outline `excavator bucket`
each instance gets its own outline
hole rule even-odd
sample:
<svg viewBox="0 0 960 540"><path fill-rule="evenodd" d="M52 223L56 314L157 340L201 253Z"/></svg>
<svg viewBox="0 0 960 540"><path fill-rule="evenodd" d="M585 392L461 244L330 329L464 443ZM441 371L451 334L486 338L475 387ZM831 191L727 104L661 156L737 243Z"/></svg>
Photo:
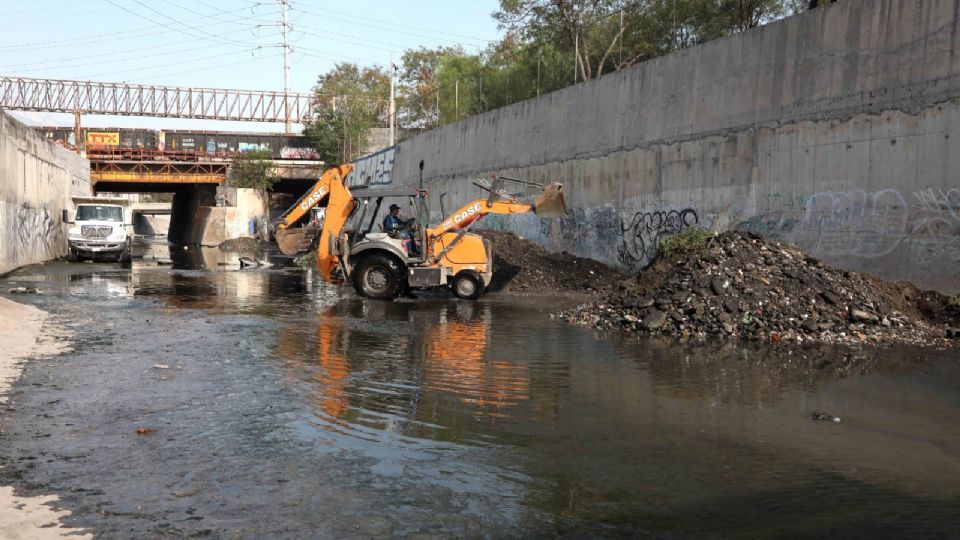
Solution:
<svg viewBox="0 0 960 540"><path fill-rule="evenodd" d="M315 240L319 232L319 228L312 226L283 229L278 229L275 233L276 242L281 252L288 256L294 256L309 251Z"/></svg>
<svg viewBox="0 0 960 540"><path fill-rule="evenodd" d="M534 202L534 212L538 217L547 218L567 217L568 213L563 192L563 185L558 183L552 183L544 188L544 189L536 198Z"/></svg>

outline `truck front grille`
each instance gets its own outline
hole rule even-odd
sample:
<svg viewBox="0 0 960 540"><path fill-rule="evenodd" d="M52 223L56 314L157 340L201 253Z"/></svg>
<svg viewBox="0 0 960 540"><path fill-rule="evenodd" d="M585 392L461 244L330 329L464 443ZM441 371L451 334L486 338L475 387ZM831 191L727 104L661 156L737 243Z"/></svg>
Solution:
<svg viewBox="0 0 960 540"><path fill-rule="evenodd" d="M110 236L112 232L112 227L106 226L81 226L81 235L86 238L106 238Z"/></svg>

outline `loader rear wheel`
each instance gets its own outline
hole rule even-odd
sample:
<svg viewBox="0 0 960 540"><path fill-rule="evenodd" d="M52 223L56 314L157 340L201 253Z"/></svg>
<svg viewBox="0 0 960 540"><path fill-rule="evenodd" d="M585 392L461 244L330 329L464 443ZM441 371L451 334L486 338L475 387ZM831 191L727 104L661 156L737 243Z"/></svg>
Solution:
<svg viewBox="0 0 960 540"><path fill-rule="evenodd" d="M480 275L475 272L469 270L465 270L458 273L454 278L452 285L453 292L458 297L464 299L474 300L480 297L484 291L484 282Z"/></svg>
<svg viewBox="0 0 960 540"><path fill-rule="evenodd" d="M391 256L379 254L372 254L365 257L358 263L354 277L354 286L359 295L377 299L393 299L399 296L404 288L404 281L399 262Z"/></svg>

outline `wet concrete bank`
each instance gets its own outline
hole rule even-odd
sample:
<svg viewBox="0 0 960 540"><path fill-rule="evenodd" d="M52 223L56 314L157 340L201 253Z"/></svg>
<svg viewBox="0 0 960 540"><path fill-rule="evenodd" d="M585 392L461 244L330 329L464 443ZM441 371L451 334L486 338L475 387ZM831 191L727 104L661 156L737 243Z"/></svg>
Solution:
<svg viewBox="0 0 960 540"><path fill-rule="evenodd" d="M108 537L399 537L662 536L691 537L947 537L960 517L960 367L955 353L903 347L880 351L821 347L759 347L714 343L681 346L648 338L620 340L549 320L555 300L492 294L475 303L436 298L389 303L360 300L344 289L320 283L307 269L279 268L228 272L230 260L214 262L187 249L173 268L144 259L128 270L112 265L58 263L20 269L2 286L37 286L42 294L22 298L73 331L74 351L29 362L0 418L0 480L24 493L55 493L72 513L66 522ZM842 417L839 423L811 420L816 411Z"/></svg>

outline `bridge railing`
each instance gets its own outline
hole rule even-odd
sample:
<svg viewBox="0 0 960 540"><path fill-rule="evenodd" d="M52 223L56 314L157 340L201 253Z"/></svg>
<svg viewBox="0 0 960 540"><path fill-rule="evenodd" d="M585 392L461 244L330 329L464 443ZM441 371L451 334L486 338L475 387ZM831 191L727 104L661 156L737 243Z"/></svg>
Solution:
<svg viewBox="0 0 960 540"><path fill-rule="evenodd" d="M41 79L0 76L0 108L47 112L78 112L84 114L100 114L157 117L270 122L301 122L309 118L312 111L314 98L313 94L224 89L175 87L133 84L49 79Z"/></svg>

